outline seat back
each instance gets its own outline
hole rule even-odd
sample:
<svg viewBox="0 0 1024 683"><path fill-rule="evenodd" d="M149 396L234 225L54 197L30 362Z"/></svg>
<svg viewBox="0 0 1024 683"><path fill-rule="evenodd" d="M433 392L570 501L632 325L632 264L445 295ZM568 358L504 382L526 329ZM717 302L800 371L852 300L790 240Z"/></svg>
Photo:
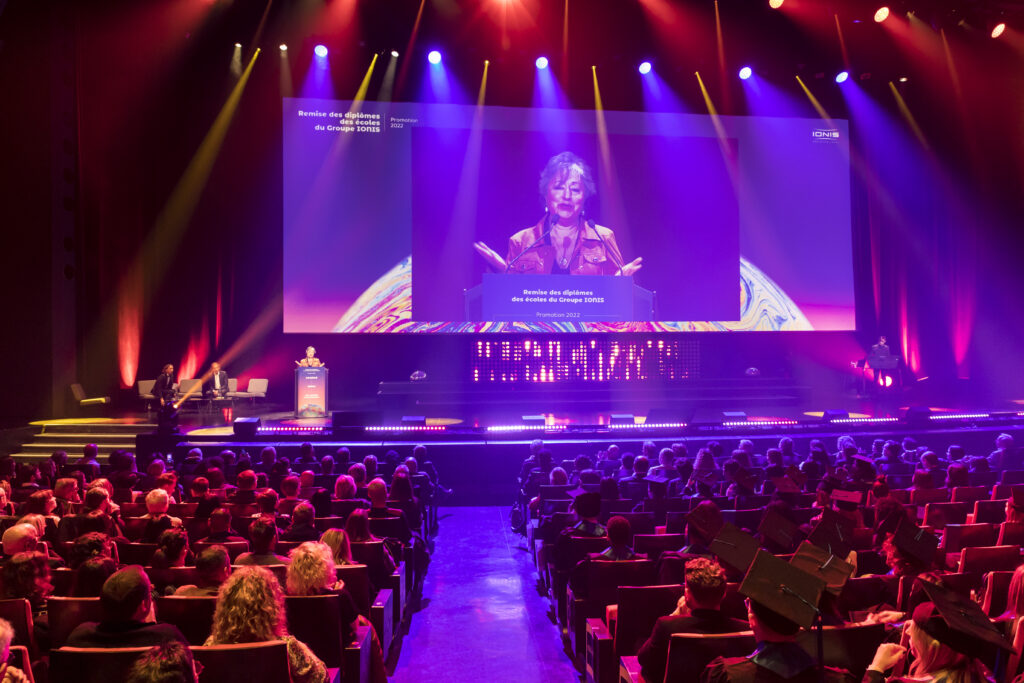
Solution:
<svg viewBox="0 0 1024 683"><path fill-rule="evenodd" d="M158 621L168 623L177 627L185 637L190 645L202 645L211 633L217 596L158 596L155 601L156 616Z"/></svg>
<svg viewBox="0 0 1024 683"><path fill-rule="evenodd" d="M822 628L824 665L844 669L852 673L855 680L860 680L871 661L877 648L885 636L885 624L867 624L852 626L828 627ZM816 635L812 630L802 629L798 636L798 642L805 651L813 657L817 657L817 644Z"/></svg>
<svg viewBox="0 0 1024 683"><path fill-rule="evenodd" d="M1003 614L1007 607L1008 592L1014 572L1008 571L991 571L985 577L985 589L982 607L986 614L991 618L995 618Z"/></svg>
<svg viewBox="0 0 1024 683"><path fill-rule="evenodd" d="M842 614L847 615L851 612L868 610L876 606L884 604L894 607L898 606L899 590L899 577L891 576L863 576L849 579L846 583L839 597L839 609Z"/></svg>
<svg viewBox="0 0 1024 683"><path fill-rule="evenodd" d="M122 565L127 565L136 564L144 566L150 566L152 558L157 549L157 544L153 543L142 543L130 542L130 543L117 543L119 560Z"/></svg>
<svg viewBox="0 0 1024 683"><path fill-rule="evenodd" d="M404 517L371 517L369 520L369 527L371 532L376 536L382 538L390 538L399 540L406 544L411 538L411 532L407 522Z"/></svg>
<svg viewBox="0 0 1024 683"><path fill-rule="evenodd" d="M956 502L973 503L980 500L988 499L989 495L989 489L985 486L961 486L952 488L951 502Z"/></svg>
<svg viewBox="0 0 1024 683"><path fill-rule="evenodd" d="M1004 470L1000 479L1000 484L1009 485L1019 485L1024 484L1024 470Z"/></svg>
<svg viewBox="0 0 1024 683"><path fill-rule="evenodd" d="M1002 524L1006 519L1006 499L1001 499L997 500L984 500L976 501L974 505L974 523L991 523Z"/></svg>
<svg viewBox="0 0 1024 683"><path fill-rule="evenodd" d="M932 503L948 502L950 498L950 490L943 488L938 488L934 489L910 489L910 503L920 505L926 505Z"/></svg>
<svg viewBox="0 0 1024 683"><path fill-rule="evenodd" d="M740 528L752 532L756 532L764 516L765 512L762 507L757 509L727 510L722 510L722 515L723 521L731 523Z"/></svg>
<svg viewBox="0 0 1024 683"><path fill-rule="evenodd" d="M210 646L196 646L191 648L194 658L203 666L203 672L199 678L199 683L277 683L290 680L289 661L286 642L282 641L268 641L264 642Z"/></svg>
<svg viewBox="0 0 1024 683"><path fill-rule="evenodd" d="M365 509L369 508L369 502L359 499L331 499L331 514L346 520L348 515L356 509Z"/></svg>
<svg viewBox="0 0 1024 683"><path fill-rule="evenodd" d="M945 526L942 536L942 546L946 553L960 552L964 547L983 546L995 545L999 529L995 524L949 524Z"/></svg>
<svg viewBox="0 0 1024 683"><path fill-rule="evenodd" d="M959 573L978 573L992 571L1013 571L1020 563L1020 546L1000 546L964 548L962 552L959 568Z"/></svg>
<svg viewBox="0 0 1024 683"><path fill-rule="evenodd" d="M241 554L249 551L249 544L245 541L232 541L234 542L211 543L195 543L192 549L195 555L199 555L205 549L215 545L223 546L227 551L230 559L232 563Z"/></svg>
<svg viewBox="0 0 1024 683"><path fill-rule="evenodd" d="M595 560L587 564L587 599L592 605L603 607L617 602L619 586L649 586L655 583L655 562L646 560L611 561Z"/></svg>
<svg viewBox="0 0 1024 683"><path fill-rule="evenodd" d="M633 534L655 534L655 521L654 514L649 512L629 512L627 513L616 513L611 516L620 516L628 520Z"/></svg>
<svg viewBox="0 0 1024 683"><path fill-rule="evenodd" d="M198 507L198 502L185 502L183 503L174 503L169 505L168 510L168 514L171 516L180 518L193 517Z"/></svg>
<svg viewBox="0 0 1024 683"><path fill-rule="evenodd" d="M659 586L621 586L618 590L618 612L614 637L615 653L617 657L635 655L652 631L658 618L672 613L684 591L683 585L661 585Z"/></svg>
<svg viewBox="0 0 1024 683"><path fill-rule="evenodd" d="M259 397L265 397L268 387L269 379L250 378L246 392Z"/></svg>
<svg viewBox="0 0 1024 683"><path fill-rule="evenodd" d="M76 627L85 622L102 620L102 612L99 598L55 597L48 597L47 602L48 619L52 648L62 647L70 634Z"/></svg>
<svg viewBox="0 0 1024 683"><path fill-rule="evenodd" d="M192 379L183 379L179 380L178 391L179 395L186 395L198 397L201 397L202 393L201 389L202 379L194 378Z"/></svg>
<svg viewBox="0 0 1024 683"><path fill-rule="evenodd" d="M541 501L548 500L563 499L568 498L567 492L574 487L571 485L555 485L543 484L538 487L538 496Z"/></svg>
<svg viewBox="0 0 1024 683"><path fill-rule="evenodd" d="M997 539L994 545L1017 545L1024 546L1024 523L1020 522L1005 522L998 526L999 530Z"/></svg>
<svg viewBox="0 0 1024 683"><path fill-rule="evenodd" d="M155 386L155 380L139 380L137 383L137 390L139 397L146 398L152 395L154 384Z"/></svg>
<svg viewBox="0 0 1024 683"><path fill-rule="evenodd" d="M350 565L336 565L336 577L344 583L344 587L351 595L360 614L369 618L372 596L372 589L368 566L361 564L354 564Z"/></svg>
<svg viewBox="0 0 1024 683"><path fill-rule="evenodd" d="M136 542L142 537L149 520L141 517L128 517L124 518L124 536L130 541Z"/></svg>
<svg viewBox="0 0 1024 683"><path fill-rule="evenodd" d="M601 500L601 509L599 518L604 524L611 516L618 515L632 512L637 505L636 501L626 498L614 500Z"/></svg>
<svg viewBox="0 0 1024 683"><path fill-rule="evenodd" d="M277 540L275 548L275 553L282 556L287 556L290 551L299 546L303 542L299 541L287 541Z"/></svg>
<svg viewBox="0 0 1024 683"><path fill-rule="evenodd" d="M329 669L342 666L345 644L342 638L349 626L341 623L340 599L338 595L317 595L315 596L286 596L285 605L289 630L293 636L307 645L325 664Z"/></svg>
<svg viewBox="0 0 1024 683"><path fill-rule="evenodd" d="M112 681L126 681L136 660L151 648L146 647L134 648L82 648L64 647L51 650L49 660L49 676L51 681L75 681L79 683L108 683Z"/></svg>
<svg viewBox="0 0 1024 683"><path fill-rule="evenodd" d="M756 642L751 631L730 634L700 634L680 633L672 634L669 645L665 681L698 681L706 666L717 657L738 657L748 655L755 649Z"/></svg>
<svg viewBox="0 0 1024 683"><path fill-rule="evenodd" d="M684 546L685 542L685 534L634 534L633 539L633 549L635 553L647 555L648 559L657 561L663 552L678 550Z"/></svg>
<svg viewBox="0 0 1024 683"><path fill-rule="evenodd" d="M969 503L934 502L930 502L925 505L925 510L923 524L938 529L943 529L948 524L965 524L970 507Z"/></svg>
<svg viewBox="0 0 1024 683"><path fill-rule="evenodd" d="M969 483L973 486L984 486L988 488L991 488L998 483L999 472L990 471L986 472L969 472L968 477Z"/></svg>
<svg viewBox="0 0 1024 683"><path fill-rule="evenodd" d="M0 618L10 622L14 630L13 644L25 646L34 660L39 656L34 631L34 627L30 603L25 599L7 599L0 601Z"/></svg>
<svg viewBox="0 0 1024 683"><path fill-rule="evenodd" d="M328 517L320 517L314 518L314 526L321 533L333 528L340 529L344 529L345 523L345 518L340 516L330 516Z"/></svg>
<svg viewBox="0 0 1024 683"><path fill-rule="evenodd" d="M237 392L238 388L238 378L228 378L228 392L232 393Z"/></svg>
<svg viewBox="0 0 1024 683"><path fill-rule="evenodd" d="M681 534L685 533L687 512L682 512L668 511L666 514L666 533L673 534Z"/></svg>

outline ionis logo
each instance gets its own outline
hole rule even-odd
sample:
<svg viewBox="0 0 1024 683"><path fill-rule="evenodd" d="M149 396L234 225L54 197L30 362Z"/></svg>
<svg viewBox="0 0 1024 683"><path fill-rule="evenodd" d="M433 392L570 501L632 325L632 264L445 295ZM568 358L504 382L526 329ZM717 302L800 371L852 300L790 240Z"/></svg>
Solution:
<svg viewBox="0 0 1024 683"><path fill-rule="evenodd" d="M840 138L840 131L833 129L815 129L811 131L812 140L816 142L827 142L836 143Z"/></svg>

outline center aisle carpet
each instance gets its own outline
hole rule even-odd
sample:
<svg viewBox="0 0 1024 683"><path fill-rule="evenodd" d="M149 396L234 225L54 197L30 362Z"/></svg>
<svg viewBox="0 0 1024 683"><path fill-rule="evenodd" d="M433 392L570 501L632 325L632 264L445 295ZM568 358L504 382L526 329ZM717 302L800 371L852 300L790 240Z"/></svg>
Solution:
<svg viewBox="0 0 1024 683"><path fill-rule="evenodd" d="M423 591L424 608L412 615L410 631L405 637L392 681L525 681L578 682L580 677L563 651L558 628L546 617L550 605L536 590L537 575L526 548L525 539L509 530L508 508L490 507L441 508L440 529Z"/></svg>

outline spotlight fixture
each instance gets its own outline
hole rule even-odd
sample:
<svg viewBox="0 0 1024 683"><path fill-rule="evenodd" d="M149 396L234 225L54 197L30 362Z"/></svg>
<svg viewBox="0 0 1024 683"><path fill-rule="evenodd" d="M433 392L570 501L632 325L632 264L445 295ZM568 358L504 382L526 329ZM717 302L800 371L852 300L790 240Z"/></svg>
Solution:
<svg viewBox="0 0 1024 683"><path fill-rule="evenodd" d="M909 81L908 77L904 76L903 76L898 79L900 83L905 83Z"/></svg>
<svg viewBox="0 0 1024 683"><path fill-rule="evenodd" d="M237 42L233 45L236 49L240 49L242 46L242 44Z"/></svg>
<svg viewBox="0 0 1024 683"><path fill-rule="evenodd" d="M279 47L279 48L281 52L285 52L288 50L288 46L287 45L282 43Z"/></svg>
<svg viewBox="0 0 1024 683"><path fill-rule="evenodd" d="M537 69L544 69L548 68L549 62L548 57L541 56L536 59L535 64Z"/></svg>
<svg viewBox="0 0 1024 683"><path fill-rule="evenodd" d="M316 56L322 58L326 58L328 54L328 49L324 44L319 44L314 47L314 52Z"/></svg>
<svg viewBox="0 0 1024 683"><path fill-rule="evenodd" d="M769 4L770 8L775 9L781 8L784 3L784 0L769 0Z"/></svg>
<svg viewBox="0 0 1024 683"><path fill-rule="evenodd" d="M836 75L835 80L836 83L843 83L847 81L849 77L849 73L846 71L841 71Z"/></svg>
<svg viewBox="0 0 1024 683"><path fill-rule="evenodd" d="M888 18L890 14L890 10L888 6L882 6L875 12L874 17L874 21L878 23L884 22Z"/></svg>
<svg viewBox="0 0 1024 683"><path fill-rule="evenodd" d="M751 77L753 73L752 68L748 66L744 66L739 70L738 75L741 80L747 80Z"/></svg>
<svg viewBox="0 0 1024 683"><path fill-rule="evenodd" d="M999 23L992 29L991 33L991 37L995 39L1001 36L1004 32L1006 28L1006 23Z"/></svg>
<svg viewBox="0 0 1024 683"><path fill-rule="evenodd" d="M428 59L429 63L436 65L441 63L442 59L442 56L440 52L436 50L433 50L428 53Z"/></svg>
<svg viewBox="0 0 1024 683"><path fill-rule="evenodd" d="M399 56L399 52L396 50L392 50L390 53L391 57L394 58L398 58Z"/></svg>
<svg viewBox="0 0 1024 683"><path fill-rule="evenodd" d="M644 61L638 66L638 70L640 74L644 75L648 74L652 69L652 64L648 61Z"/></svg>

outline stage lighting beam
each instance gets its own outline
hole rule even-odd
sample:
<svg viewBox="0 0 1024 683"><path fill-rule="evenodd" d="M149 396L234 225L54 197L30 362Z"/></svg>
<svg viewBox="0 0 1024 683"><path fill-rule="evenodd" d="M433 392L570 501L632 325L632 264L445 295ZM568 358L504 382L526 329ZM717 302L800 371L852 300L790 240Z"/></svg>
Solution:
<svg viewBox="0 0 1024 683"><path fill-rule="evenodd" d="M888 6L883 6L876 10L874 17L874 21L877 23L881 23L885 21L890 15L890 10Z"/></svg>
<svg viewBox="0 0 1024 683"><path fill-rule="evenodd" d="M401 55L400 54L397 50L392 50L390 53L391 57L396 58L397 58Z"/></svg>
<svg viewBox="0 0 1024 683"><path fill-rule="evenodd" d="M322 58L326 58L328 54L328 48L322 44L317 44L314 49L314 53L317 57Z"/></svg>
<svg viewBox="0 0 1024 683"><path fill-rule="evenodd" d="M440 64L442 60L442 56L440 52L436 50L433 50L428 53L428 62L431 64L436 65Z"/></svg>
<svg viewBox="0 0 1024 683"><path fill-rule="evenodd" d="M279 47L279 48L281 52L285 52L288 50L288 46L287 45L282 43Z"/></svg>
<svg viewBox="0 0 1024 683"><path fill-rule="evenodd" d="M1006 31L1006 24L1001 22L994 27L991 32L991 36L994 40L998 38Z"/></svg>
<svg viewBox="0 0 1024 683"><path fill-rule="evenodd" d="M838 73L835 78L835 82L839 84L846 82L849 78L849 72L844 70Z"/></svg>
<svg viewBox="0 0 1024 683"><path fill-rule="evenodd" d="M536 59L535 63L536 69L547 69L549 65L549 61L547 57L541 56Z"/></svg>
<svg viewBox="0 0 1024 683"><path fill-rule="evenodd" d="M739 70L738 75L741 80L747 80L751 77L753 73L752 68L748 66L744 66Z"/></svg>
<svg viewBox="0 0 1024 683"><path fill-rule="evenodd" d="M648 61L644 61L638 66L638 70L641 75L645 75L650 73L652 69L652 64Z"/></svg>

